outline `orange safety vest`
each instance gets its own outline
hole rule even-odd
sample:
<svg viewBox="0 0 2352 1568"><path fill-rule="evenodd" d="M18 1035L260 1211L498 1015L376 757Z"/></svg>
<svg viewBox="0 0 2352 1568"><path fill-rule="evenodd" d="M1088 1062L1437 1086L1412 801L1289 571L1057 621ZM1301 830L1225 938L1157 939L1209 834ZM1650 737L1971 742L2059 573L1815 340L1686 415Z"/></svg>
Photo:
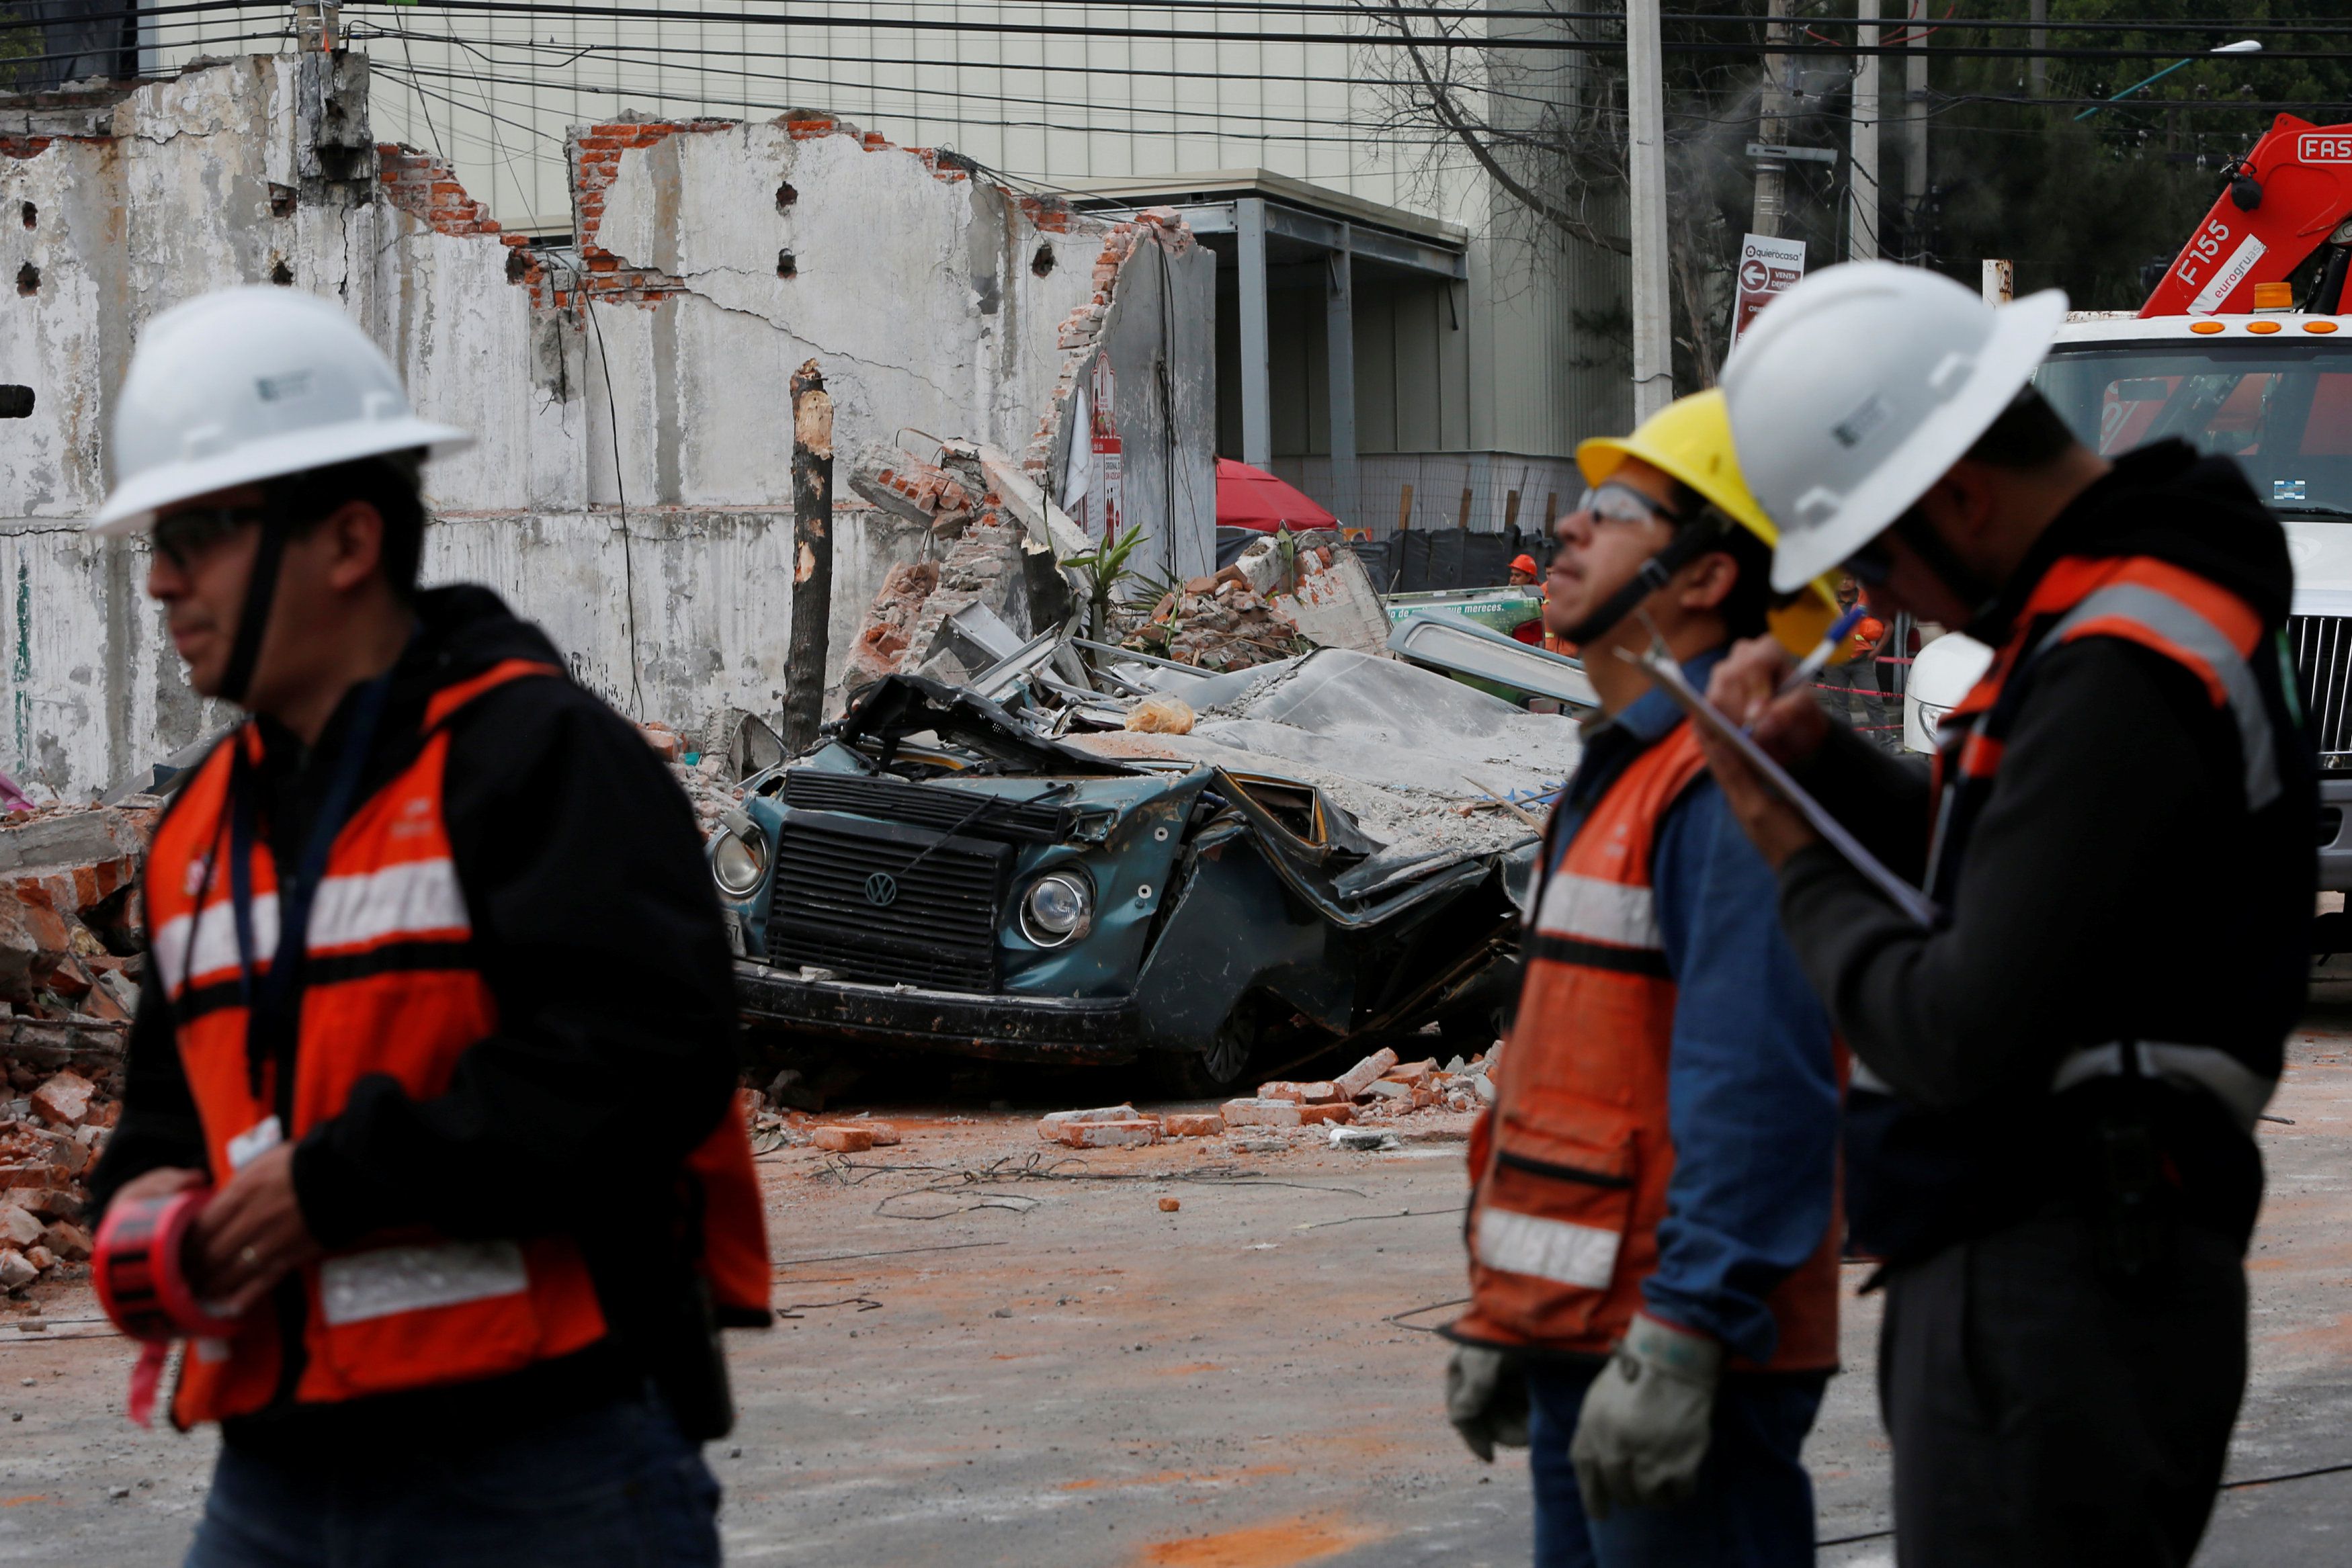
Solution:
<svg viewBox="0 0 2352 1568"><path fill-rule="evenodd" d="M1519 1009L1496 1076L1497 1102L1478 1119L1470 1145L1475 1187L1468 1223L1472 1307L1449 1331L1455 1338L1506 1346L1606 1354L1643 1305L1641 1284L1658 1266L1657 1233L1675 1159L1668 1123L1668 1065L1676 999L1654 913L1651 856L1659 821L1706 766L1686 720L1630 764L1582 821L1559 868L1538 883ZM1837 1365L1837 1219L1834 1210L1819 1249L1768 1298L1780 1331L1768 1370L1821 1370Z"/></svg>
<svg viewBox="0 0 2352 1568"><path fill-rule="evenodd" d="M467 951L472 931L444 818L443 783L453 716L469 700L511 679L561 675L553 665L511 659L433 696L415 758L353 810L331 842L308 924L289 1141L339 1113L361 1078L387 1073L420 1101L446 1093L460 1056L498 1027L495 998ZM455 1240L415 1226L372 1236L303 1270L303 1364L290 1394L296 1404L316 1404L490 1377L584 1349L606 1336L607 1324L578 1245L569 1237ZM248 1069L247 1006L226 849L236 748L257 761L261 737L249 721L212 750L157 829L144 888L153 956L168 997L184 1073L199 1114L214 1183L225 1185L278 1103L275 1061L264 1065L257 1091ZM702 1275L729 1321L766 1321L769 1277L760 1192L739 1101L685 1166L699 1194ZM257 1412L278 1396L282 1343L274 1301L248 1312L231 1340L198 1342L185 1358L172 1412L179 1427ZM263 976L278 944L278 876L266 841L250 846L252 965Z"/></svg>

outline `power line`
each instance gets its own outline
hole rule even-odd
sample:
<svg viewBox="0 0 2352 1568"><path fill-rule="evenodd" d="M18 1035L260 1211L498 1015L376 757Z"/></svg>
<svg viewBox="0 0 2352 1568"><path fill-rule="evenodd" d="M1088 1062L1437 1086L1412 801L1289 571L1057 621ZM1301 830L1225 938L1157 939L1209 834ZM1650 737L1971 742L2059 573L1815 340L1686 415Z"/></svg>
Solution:
<svg viewBox="0 0 2352 1568"><path fill-rule="evenodd" d="M555 83L531 78L386 65L378 68L400 75L446 80L470 79L499 86L534 87L606 97L698 104L714 101L710 94L671 92L658 86ZM1198 139L1348 145L1384 144L1418 145L1432 139L1426 135L1381 135L1347 120L1318 120L1300 117L1297 123L1348 132L1337 135L1316 135L1271 131L1221 137L1207 130L1188 133ZM1047 120L1025 120L976 119L962 115L918 114L910 117L941 123L997 130L1042 130L1093 134L1121 134L1171 139L1189 134L1181 131L1146 131ZM880 92L919 92L926 97L981 97L1007 106L1049 99L942 93L936 89L851 84L858 90ZM768 102L730 97L718 101L780 111L802 105ZM1181 110L1139 110L1130 105L1118 107L1111 112L1173 114ZM1204 120L1237 118L1227 110L1202 110Z"/></svg>
<svg viewBox="0 0 2352 1568"><path fill-rule="evenodd" d="M417 42L453 43L473 53L491 48L555 49L576 58L589 56L642 68L683 70L730 80L770 82L875 94L916 93L925 99L945 99L998 104L1057 102L1041 89L1034 93L978 91L911 83L848 80L801 72L786 75L703 64L674 65L625 58L616 51L635 49L634 46L565 46L425 34L390 34L371 31L365 37L415 38ZM1297 123L1361 131L1369 128L1360 116L1321 117L1307 114L1256 114L1228 107L1146 103L1126 100L1115 105L1087 104L1109 114L1166 117L1202 115L1222 122ZM1135 68L973 65L1000 76L1045 69L1097 75L1208 77L1228 82L1296 87L1300 78L1276 74L1176 72L1159 73ZM504 84L622 96L637 91L678 101L695 101L687 95L662 92L659 87L590 86L534 76L520 83L504 78ZM824 62L961 70L961 64L882 57L851 57L834 52L821 57ZM1554 100L1489 87L1480 90L1487 96L1553 108ZM944 123L959 122L961 116L919 110L919 119ZM1380 88L1397 85L1377 78L1351 78L1344 85ZM723 93L705 93L702 101L734 103L741 99ZM792 57L745 54L734 57L771 60ZM724 51L684 49L670 52L707 55ZM1119 132L1118 126L1097 127L1104 133Z"/></svg>
<svg viewBox="0 0 2352 1568"><path fill-rule="evenodd" d="M429 9L491 16L562 16L600 21L635 20L741 26L822 26L829 29L932 32L987 36L1147 39L1194 44L1343 44L1365 47L1478 48L1616 55L1622 52L1622 43L1573 37L1514 37L1502 44L1487 37L1377 31L1360 34L1203 31L1192 28L1152 27L915 16L862 17L673 9L639 5L594 6L553 0L408 0L403 9ZM2168 59L2179 58L2179 49L2047 48L1950 45L1935 50L1938 57L2103 60ZM1907 57L1916 51L1906 45L1868 47L1791 42L1778 45L1774 52L1799 57L1811 56ZM1685 41L1665 44L1666 53L1751 56L1760 53L1759 45ZM2266 51L2265 61L2334 61L2342 59L2342 51ZM1187 0L1205 5L1214 0Z"/></svg>
<svg viewBox="0 0 2352 1568"><path fill-rule="evenodd" d="M1936 23L1933 31L2172 34L2298 37L2348 37L2352 26L2307 22L2181 19L2038 21L2018 19L1948 17ZM1186 14L1326 16L1348 22L1381 21L1400 14L1393 8L1376 12L1360 5L1337 5L1308 0L1089 0L1084 5L1037 0L1039 10L1057 9L1087 14L1108 10L1148 10ZM1423 4L1402 13L1410 19L1490 24L1499 22L1615 26L1623 23L1622 10L1488 9ZM748 10L714 14L727 20L818 26L887 25L918 18L872 18L856 21ZM1677 13L1664 18L1675 26L1762 26L1762 16L1732 13ZM252 0L209 0L209 4L185 5L117 15L159 15L186 10L252 7ZM1850 16L1809 15L1789 19L1810 26L1856 27L1868 24ZM439 0L440 8L549 13L548 9L514 0L477 6L457 5ZM589 16L631 16L629 7L578 5L568 8ZM968 24L925 18L929 25L950 29ZM1012 25L1021 30L1064 26L1041 22ZM1909 47L1898 42L1883 47L1897 51ZM406 6L406 0L371 0ZM672 17L691 19L689 13L666 13Z"/></svg>

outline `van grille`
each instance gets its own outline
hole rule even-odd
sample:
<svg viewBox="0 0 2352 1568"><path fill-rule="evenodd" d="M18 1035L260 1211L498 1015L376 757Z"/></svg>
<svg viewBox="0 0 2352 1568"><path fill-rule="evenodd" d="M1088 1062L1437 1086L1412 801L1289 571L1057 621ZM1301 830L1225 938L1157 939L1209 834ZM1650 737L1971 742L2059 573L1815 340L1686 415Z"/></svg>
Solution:
<svg viewBox="0 0 2352 1568"><path fill-rule="evenodd" d="M783 968L820 966L843 979L877 984L910 984L930 988L993 993L998 985L997 924L1013 853L1011 846L826 813L787 810L780 837L766 941L769 962Z"/></svg>
<svg viewBox="0 0 2352 1568"><path fill-rule="evenodd" d="M2288 634L2304 690L2309 726L2324 768L2352 768L2352 618L2334 616L2294 616L2288 620Z"/></svg>
<svg viewBox="0 0 2352 1568"><path fill-rule="evenodd" d="M871 778L802 767L785 774L785 804L799 810L854 813L935 830L1030 842L1051 843L1065 836L1068 814L1065 808L977 790L912 783L889 778Z"/></svg>

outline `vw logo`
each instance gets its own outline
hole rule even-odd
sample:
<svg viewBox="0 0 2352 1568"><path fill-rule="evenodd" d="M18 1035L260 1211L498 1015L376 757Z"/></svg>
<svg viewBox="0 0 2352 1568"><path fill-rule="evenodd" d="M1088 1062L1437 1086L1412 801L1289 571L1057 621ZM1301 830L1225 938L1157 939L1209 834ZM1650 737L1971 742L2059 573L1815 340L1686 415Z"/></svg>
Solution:
<svg viewBox="0 0 2352 1568"><path fill-rule="evenodd" d="M885 872L875 872L866 878L864 886L865 897L869 904L877 907L888 906L895 902L898 894L898 887L895 877Z"/></svg>

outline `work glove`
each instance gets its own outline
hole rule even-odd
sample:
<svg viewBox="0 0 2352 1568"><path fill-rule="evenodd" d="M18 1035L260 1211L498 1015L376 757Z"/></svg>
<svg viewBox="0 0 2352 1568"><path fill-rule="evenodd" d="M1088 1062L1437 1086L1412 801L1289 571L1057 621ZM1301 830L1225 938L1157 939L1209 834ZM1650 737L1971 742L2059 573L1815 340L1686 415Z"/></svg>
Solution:
<svg viewBox="0 0 2352 1568"><path fill-rule="evenodd" d="M1709 1442L1713 1403L1723 1352L1716 1340L1638 1313L1585 1396L1569 1451L1586 1511L1593 1518L1605 1519L1615 1505L1658 1507L1692 1497Z"/></svg>
<svg viewBox="0 0 2352 1568"><path fill-rule="evenodd" d="M1523 1371L1517 1357L1509 1352L1481 1346L1455 1345L1446 1369L1446 1406L1448 1417L1473 1453L1483 1461L1492 1463L1496 1446L1523 1448L1528 1445L1528 1400Z"/></svg>

